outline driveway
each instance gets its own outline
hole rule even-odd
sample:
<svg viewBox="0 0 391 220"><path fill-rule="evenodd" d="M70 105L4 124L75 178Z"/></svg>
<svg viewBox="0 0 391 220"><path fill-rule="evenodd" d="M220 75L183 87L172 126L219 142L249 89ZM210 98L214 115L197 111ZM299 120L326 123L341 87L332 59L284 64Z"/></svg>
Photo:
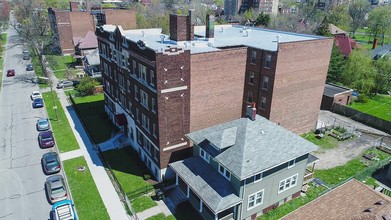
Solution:
<svg viewBox="0 0 391 220"><path fill-rule="evenodd" d="M387 136L383 140L383 144L391 147L391 139L389 134L365 125L343 116L327 111L321 110L319 115L317 128L326 125L333 125L334 123L348 127L357 129L356 136L354 139L340 142L338 147L334 149L328 150L320 150L313 154L320 159L315 166L318 169L329 169L338 166L342 165L353 159L359 155L365 150L372 147L377 139L383 136Z"/></svg>

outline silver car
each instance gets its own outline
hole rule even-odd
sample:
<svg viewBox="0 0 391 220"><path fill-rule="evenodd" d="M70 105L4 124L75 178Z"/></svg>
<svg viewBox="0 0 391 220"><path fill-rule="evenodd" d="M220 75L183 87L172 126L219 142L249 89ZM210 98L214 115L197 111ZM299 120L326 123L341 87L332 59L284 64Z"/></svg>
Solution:
<svg viewBox="0 0 391 220"><path fill-rule="evenodd" d="M53 204L56 202L64 200L68 198L67 191L67 189L63 178L62 175L54 175L47 178L45 183L45 187L48 198L51 204Z"/></svg>
<svg viewBox="0 0 391 220"><path fill-rule="evenodd" d="M58 89L71 87L73 86L73 82L68 80L63 80L58 83L56 88Z"/></svg>
<svg viewBox="0 0 391 220"><path fill-rule="evenodd" d="M48 119L46 118L40 118L42 119L38 119L36 125L37 130L39 131L43 131L48 130L50 129L50 125Z"/></svg>

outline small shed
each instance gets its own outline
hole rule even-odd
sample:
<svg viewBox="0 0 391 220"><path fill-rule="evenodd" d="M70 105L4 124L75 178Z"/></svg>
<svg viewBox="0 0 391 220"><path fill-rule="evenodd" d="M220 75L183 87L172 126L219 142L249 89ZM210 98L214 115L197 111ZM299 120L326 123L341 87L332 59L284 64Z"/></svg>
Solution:
<svg viewBox="0 0 391 220"><path fill-rule="evenodd" d="M348 105L351 101L352 94L353 90L345 87L339 86L332 84L326 83L324 89L323 96L321 104L321 109L327 110L331 110L334 104L336 103L340 105Z"/></svg>

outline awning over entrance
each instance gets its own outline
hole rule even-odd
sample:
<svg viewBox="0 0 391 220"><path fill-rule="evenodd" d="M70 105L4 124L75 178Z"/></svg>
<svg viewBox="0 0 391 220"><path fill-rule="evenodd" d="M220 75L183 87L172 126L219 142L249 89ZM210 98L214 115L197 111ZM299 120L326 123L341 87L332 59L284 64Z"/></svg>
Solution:
<svg viewBox="0 0 391 220"><path fill-rule="evenodd" d="M124 126L128 124L125 114L121 113L123 114L119 114L115 115L115 120L116 124L120 126Z"/></svg>

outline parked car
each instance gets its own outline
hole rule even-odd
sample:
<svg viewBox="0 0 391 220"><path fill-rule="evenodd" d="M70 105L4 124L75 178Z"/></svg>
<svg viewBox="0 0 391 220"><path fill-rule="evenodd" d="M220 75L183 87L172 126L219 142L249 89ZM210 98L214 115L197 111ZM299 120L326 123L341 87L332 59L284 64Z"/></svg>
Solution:
<svg viewBox="0 0 391 220"><path fill-rule="evenodd" d="M33 100L37 98L42 98L42 96L39 91L33 91L31 95L31 99Z"/></svg>
<svg viewBox="0 0 391 220"><path fill-rule="evenodd" d="M73 82L69 80L64 80L60 81L57 85L57 89L64 88L72 87L73 86Z"/></svg>
<svg viewBox="0 0 391 220"><path fill-rule="evenodd" d="M26 67L26 71L33 71L34 69L32 64L27 64Z"/></svg>
<svg viewBox="0 0 391 220"><path fill-rule="evenodd" d="M57 153L55 152L48 152L43 155L41 161L44 173L47 175L48 175L60 172L61 168L61 166L59 158Z"/></svg>
<svg viewBox="0 0 391 220"><path fill-rule="evenodd" d="M48 198L51 204L64 200L68 198L67 191L67 189L63 178L62 175L54 175L47 178L45 183L45 187Z"/></svg>
<svg viewBox="0 0 391 220"><path fill-rule="evenodd" d="M44 107L43 99L41 98L35 98L33 101L33 108L40 108Z"/></svg>
<svg viewBox="0 0 391 220"><path fill-rule="evenodd" d="M7 77L15 76L15 70L13 69L8 69L7 72Z"/></svg>
<svg viewBox="0 0 391 220"><path fill-rule="evenodd" d="M77 214L76 213L74 209L74 205L72 201L70 200L66 200L55 203L52 207L52 209L50 214L51 220L78 220Z"/></svg>
<svg viewBox="0 0 391 220"><path fill-rule="evenodd" d="M55 141L54 140L52 131L43 131L39 133L38 137L38 141L41 148L46 148L53 147L55 145Z"/></svg>
<svg viewBox="0 0 391 220"><path fill-rule="evenodd" d="M24 49L23 52L23 60L29 60L30 58L30 57L28 49Z"/></svg>
<svg viewBox="0 0 391 220"><path fill-rule="evenodd" d="M46 118L40 118L42 119L38 119L36 125L36 127L38 131L42 131L49 130L50 128L50 124L48 119Z"/></svg>

